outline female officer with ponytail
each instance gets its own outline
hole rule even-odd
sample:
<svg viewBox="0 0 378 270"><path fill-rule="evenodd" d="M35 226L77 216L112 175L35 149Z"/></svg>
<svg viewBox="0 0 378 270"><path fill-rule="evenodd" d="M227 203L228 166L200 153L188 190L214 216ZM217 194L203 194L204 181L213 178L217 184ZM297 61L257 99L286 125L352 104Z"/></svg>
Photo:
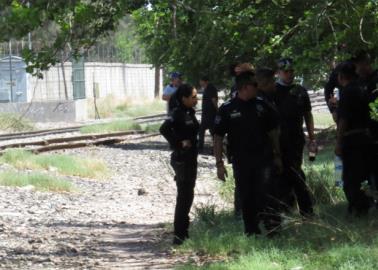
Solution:
<svg viewBox="0 0 378 270"><path fill-rule="evenodd" d="M195 116L195 110L193 109L197 103L197 90L188 84L182 84L177 90L174 96L177 102L177 106L172 111L170 118L165 121L160 128L160 132L169 143L173 152L171 156L171 164L175 172L175 178L177 189L177 194L174 221L174 239L173 244L182 244L185 239L189 237L188 233L189 223L189 214L194 196L194 190L197 173L197 160L198 152L197 139L199 128L199 124Z"/></svg>

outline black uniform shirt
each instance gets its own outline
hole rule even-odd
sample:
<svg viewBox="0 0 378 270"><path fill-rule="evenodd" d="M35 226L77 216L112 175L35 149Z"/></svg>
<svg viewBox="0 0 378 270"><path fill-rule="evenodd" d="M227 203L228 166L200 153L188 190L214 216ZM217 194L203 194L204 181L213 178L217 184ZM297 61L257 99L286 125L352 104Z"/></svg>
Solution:
<svg viewBox="0 0 378 270"><path fill-rule="evenodd" d="M341 93L338 112L339 119L344 119L347 123L347 131L364 129L368 128L369 116L368 97L367 92L357 81L352 82L345 87Z"/></svg>
<svg viewBox="0 0 378 270"><path fill-rule="evenodd" d="M202 104L202 121L207 120L211 121L213 122L215 117L217 108L215 107L213 102L212 99L217 98L218 98L218 92L216 88L211 84L207 84L209 85L204 89Z"/></svg>
<svg viewBox="0 0 378 270"><path fill-rule="evenodd" d="M328 81L325 85L324 90L324 94L325 100L330 111L333 112L334 112L336 108L334 107L330 107L329 101L332 96L333 98L335 88L338 88L341 93L341 85L339 85L338 78L338 72L335 68L331 73Z"/></svg>
<svg viewBox="0 0 378 270"><path fill-rule="evenodd" d="M268 94L262 91L259 91L258 97L264 102L265 102L268 107L277 115L277 119L279 119L279 114L276 103L275 102L274 97L274 93Z"/></svg>
<svg viewBox="0 0 378 270"><path fill-rule="evenodd" d="M227 133L230 153L233 159L241 159L250 158L255 159L263 158L267 153L268 137L267 133L271 130L278 127L278 120L266 104L259 97L250 101L244 101L236 97L223 104L220 108L217 116L215 120L214 134L224 137Z"/></svg>
<svg viewBox="0 0 378 270"><path fill-rule="evenodd" d="M286 144L291 142L300 143L304 143L303 121L305 113L310 112L312 108L309 96L306 89L299 85L294 84L287 86L277 83L276 86L275 102L280 116L281 132L281 143Z"/></svg>
<svg viewBox="0 0 378 270"><path fill-rule="evenodd" d="M160 132L166 139L169 143L171 148L174 150L178 150L182 149L182 141L186 140L190 140L192 144L194 150L197 146L197 139L199 127L199 124L195 116L195 110L191 108L186 108L181 105L175 108L174 108L169 119L165 120L160 128Z"/></svg>

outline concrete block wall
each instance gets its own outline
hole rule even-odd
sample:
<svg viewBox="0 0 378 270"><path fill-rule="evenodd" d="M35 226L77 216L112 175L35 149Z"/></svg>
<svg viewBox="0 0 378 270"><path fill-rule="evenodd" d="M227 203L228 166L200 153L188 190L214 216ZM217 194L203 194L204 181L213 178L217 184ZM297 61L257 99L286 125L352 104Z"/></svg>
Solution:
<svg viewBox="0 0 378 270"><path fill-rule="evenodd" d="M85 85L87 98L93 98L93 92L94 88L98 90L99 98L103 98L110 95L121 98L127 98L138 101L152 101L154 98L155 76L155 71L152 65L144 64L105 63L93 62L89 62L85 64ZM47 71L43 72L43 79L38 79L27 74L27 98L28 102L32 101L48 101L65 100L65 90L62 69L59 65L51 68ZM68 95L68 99L72 101L73 95L72 72L72 65L68 61L64 66L66 78L66 82ZM160 89L162 89L162 70L160 76Z"/></svg>
<svg viewBox="0 0 378 270"><path fill-rule="evenodd" d="M65 88L62 69L60 65L52 67L47 71L43 71L43 79L38 79L38 78L27 73L27 101L50 101L65 100ZM67 91L69 100L73 100L73 87L71 79L72 73L72 64L67 61L64 66L66 81Z"/></svg>

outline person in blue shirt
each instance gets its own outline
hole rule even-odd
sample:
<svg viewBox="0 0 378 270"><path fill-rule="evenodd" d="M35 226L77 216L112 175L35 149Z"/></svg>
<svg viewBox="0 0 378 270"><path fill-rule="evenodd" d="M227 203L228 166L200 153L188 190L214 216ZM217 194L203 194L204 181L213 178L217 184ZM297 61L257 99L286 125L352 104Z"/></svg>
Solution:
<svg viewBox="0 0 378 270"><path fill-rule="evenodd" d="M173 108L177 104L174 104L175 99L171 100L172 95L176 92L177 88L182 84L182 74L179 72L174 72L170 73L170 83L164 88L162 98L165 101L167 101L167 112L169 113Z"/></svg>

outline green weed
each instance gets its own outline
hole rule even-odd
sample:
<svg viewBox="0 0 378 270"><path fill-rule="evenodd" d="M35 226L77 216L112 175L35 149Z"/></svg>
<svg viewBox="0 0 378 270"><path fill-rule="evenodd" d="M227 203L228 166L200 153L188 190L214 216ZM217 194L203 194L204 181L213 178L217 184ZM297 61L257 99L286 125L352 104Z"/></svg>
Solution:
<svg viewBox="0 0 378 270"><path fill-rule="evenodd" d="M99 124L92 125L83 127L80 130L80 132L85 134L92 133L106 133L117 132L135 130L141 130L141 126L139 124L129 120L118 120L109 123Z"/></svg>
<svg viewBox="0 0 378 270"><path fill-rule="evenodd" d="M19 169L34 169L57 170L60 174L69 175L92 178L100 178L108 174L107 166L101 161L92 159L85 159L67 155L53 154L55 155L48 154L36 155L31 153L31 152L20 149L9 149L0 157L0 162L10 164Z"/></svg>
<svg viewBox="0 0 378 270"><path fill-rule="evenodd" d="M17 172L8 171L6 172L0 172L0 185L7 186L15 187L34 186L36 190L44 191L61 192L67 192L74 191L75 189L71 182L53 177L44 174L36 173L27 173L29 174Z"/></svg>
<svg viewBox="0 0 378 270"><path fill-rule="evenodd" d="M14 132L31 131L35 129L33 124L32 122L25 118L20 118L20 116L16 114L6 113L0 113L0 130L1 130L9 132Z"/></svg>

